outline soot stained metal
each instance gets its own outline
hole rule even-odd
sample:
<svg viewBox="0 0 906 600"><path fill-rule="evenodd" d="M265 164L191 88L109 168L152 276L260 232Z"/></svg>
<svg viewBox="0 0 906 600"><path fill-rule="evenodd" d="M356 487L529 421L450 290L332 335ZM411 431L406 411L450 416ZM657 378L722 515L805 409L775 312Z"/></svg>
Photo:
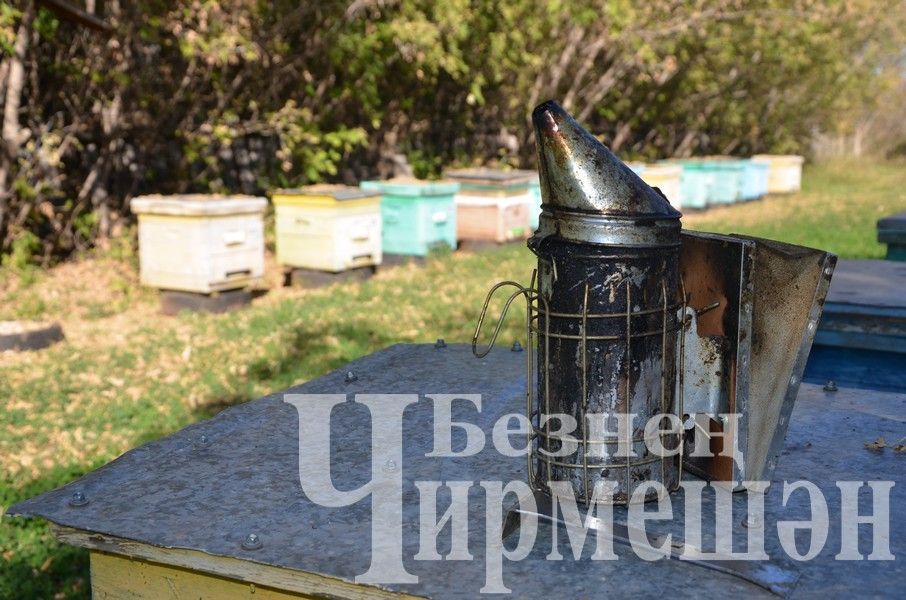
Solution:
<svg viewBox="0 0 906 600"><path fill-rule="evenodd" d="M528 300L528 333L537 350L537 374L529 356L530 382L527 407L533 425L534 457L528 461L529 477L534 488L543 491L549 481L569 481L578 499L590 502L598 482L605 482L605 501L622 504L633 500L633 492L647 481L659 482L670 492L678 487L681 473L678 457L651 454L651 439L646 440L645 425L652 416L677 410L677 363L681 352L679 315L684 314L680 282L680 214L661 193L643 181L553 101L536 107L533 114L543 206L538 229L527 245L538 256L538 268L529 289L508 281L517 288L510 301L522 292ZM681 444L679 428L671 433L655 433L662 448L675 449ZM568 415L575 423L564 423L550 415ZM648 487L646 502L658 496Z"/></svg>
<svg viewBox="0 0 906 600"><path fill-rule="evenodd" d="M626 503L641 483L654 480L673 490L679 484L678 458L651 454L645 438L645 425L650 417L675 410L680 298L680 214L659 191L650 187L553 101L538 106L533 114L542 194L542 211L538 230L528 244L538 258L538 288L542 301L538 308L538 382L541 414L565 414L575 418L577 444L572 444L543 427L539 432L545 452L537 457L535 466L543 481L570 481L577 496L588 500L598 481L612 482L614 503ZM678 447L678 434L659 441L668 448ZM648 501L657 495L650 491Z"/></svg>

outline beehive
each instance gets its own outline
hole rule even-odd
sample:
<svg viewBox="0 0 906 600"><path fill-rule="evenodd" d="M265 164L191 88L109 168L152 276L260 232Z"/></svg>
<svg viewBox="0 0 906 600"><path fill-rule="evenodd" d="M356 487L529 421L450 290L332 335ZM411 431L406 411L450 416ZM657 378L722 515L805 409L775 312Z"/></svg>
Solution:
<svg viewBox="0 0 906 600"><path fill-rule="evenodd" d="M755 155L752 160L763 163L768 164L767 187L768 193L791 193L798 192L801 188L801 176L804 157L797 155Z"/></svg>
<svg viewBox="0 0 906 600"><path fill-rule="evenodd" d="M659 189L673 206L678 208L683 206L681 190L681 181L682 167L678 165L667 163L659 163L657 164L646 165L645 169L639 174L642 180L651 186Z"/></svg>
<svg viewBox="0 0 906 600"><path fill-rule="evenodd" d="M367 191L354 187L335 185L318 185L274 192L272 199L275 207L277 258L281 265L336 273L355 268L380 265L382 257L380 193L373 191Z"/></svg>
<svg viewBox="0 0 906 600"><path fill-rule="evenodd" d="M536 200L530 188L538 179L534 172L518 170L476 169L462 169L445 172L445 176L461 185L456 197L457 221L457 239L462 241L503 242L526 238L531 232L531 214Z"/></svg>
<svg viewBox="0 0 906 600"><path fill-rule="evenodd" d="M677 162L682 168L680 180L680 188L681 204L683 208L690 208L701 209L707 207L714 182L714 174L701 161L693 160L684 160Z"/></svg>
<svg viewBox="0 0 906 600"><path fill-rule="evenodd" d="M530 184L530 191L532 195L533 202L530 207L529 218L529 226L532 231L536 230L538 228L541 211L542 199L541 194L540 183L537 174Z"/></svg>
<svg viewBox="0 0 906 600"><path fill-rule="evenodd" d="M742 160L744 167L741 188L741 198L744 200L752 200L760 198L768 193L768 176L769 168L767 164L763 162L754 160Z"/></svg>
<svg viewBox="0 0 906 600"><path fill-rule="evenodd" d="M740 200L742 196L742 181L745 168L743 161L726 157L712 157L702 160L702 167L711 175L713 183L710 189L709 203L720 204L727 204L734 203Z"/></svg>
<svg viewBox="0 0 906 600"><path fill-rule="evenodd" d="M424 257L437 248L455 249L456 245L456 213L454 197L460 185L447 181L425 181L408 178L399 178L383 181L366 181L361 184L362 189L381 193L382 244L384 254L406 255Z"/></svg>
<svg viewBox="0 0 906 600"><path fill-rule="evenodd" d="M905 212L880 219L877 223L877 238L879 242L887 245L887 251L886 256L887 260L906 261L906 212Z"/></svg>
<svg viewBox="0 0 906 600"><path fill-rule="evenodd" d="M206 294L252 286L262 281L264 268L263 213L267 205L266 198L246 196L194 195L166 196L154 195L134 198L131 202L132 212L138 215L140 272L141 282L145 285L165 290L187 291Z"/></svg>

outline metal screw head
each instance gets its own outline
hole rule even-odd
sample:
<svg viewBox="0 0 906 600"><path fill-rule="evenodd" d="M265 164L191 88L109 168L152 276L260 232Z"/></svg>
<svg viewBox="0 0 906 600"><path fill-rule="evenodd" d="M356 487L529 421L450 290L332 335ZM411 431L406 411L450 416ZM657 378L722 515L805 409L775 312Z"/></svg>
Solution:
<svg viewBox="0 0 906 600"><path fill-rule="evenodd" d="M241 547L246 550L254 550L258 549L262 547L262 543L258 535L254 533L249 533L242 542Z"/></svg>
<svg viewBox="0 0 906 600"><path fill-rule="evenodd" d="M351 370L346 372L345 377L345 381L346 383L350 383L356 381L358 378L356 374L352 371Z"/></svg>
<svg viewBox="0 0 906 600"><path fill-rule="evenodd" d="M69 501L69 505L73 507L81 507L86 505L90 502L87 497L82 491L77 491L72 494Z"/></svg>
<svg viewBox="0 0 906 600"><path fill-rule="evenodd" d="M438 338L433 346L437 349L441 349L446 347L446 343L444 339L442 338Z"/></svg>
<svg viewBox="0 0 906 600"><path fill-rule="evenodd" d="M523 348L521 344L517 339L516 341L514 341L511 347L511 351L514 352L520 352L524 349Z"/></svg>
<svg viewBox="0 0 906 600"><path fill-rule="evenodd" d="M757 529L763 527L763 519L761 515L754 513L750 513L742 520L741 525L746 528L751 529Z"/></svg>
<svg viewBox="0 0 906 600"><path fill-rule="evenodd" d="M836 383L832 380L828 380L823 387L824 391L827 392L834 392L838 391L838 388Z"/></svg>

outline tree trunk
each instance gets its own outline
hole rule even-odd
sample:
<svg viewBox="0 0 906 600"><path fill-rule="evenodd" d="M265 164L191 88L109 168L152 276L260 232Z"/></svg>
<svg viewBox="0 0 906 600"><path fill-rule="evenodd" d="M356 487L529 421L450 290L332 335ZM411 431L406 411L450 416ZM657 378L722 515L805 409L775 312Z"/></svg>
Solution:
<svg viewBox="0 0 906 600"><path fill-rule="evenodd" d="M35 15L34 2L27 1L17 33L12 55L7 59L5 91L2 130L2 151L0 151L0 251L5 250L8 244L7 235L7 213L11 196L10 183L13 167L16 161L22 140L19 119L19 111L25 79L24 61L28 50L32 25Z"/></svg>

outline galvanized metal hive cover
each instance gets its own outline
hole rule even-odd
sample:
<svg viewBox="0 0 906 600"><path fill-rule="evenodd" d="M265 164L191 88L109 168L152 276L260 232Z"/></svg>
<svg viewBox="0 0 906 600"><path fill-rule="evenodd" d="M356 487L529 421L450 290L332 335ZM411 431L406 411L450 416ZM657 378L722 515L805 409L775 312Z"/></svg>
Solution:
<svg viewBox="0 0 906 600"><path fill-rule="evenodd" d="M298 479L299 423L296 409L276 394L231 408L214 418L132 451L74 483L11 507L7 514L47 518L58 525L94 533L87 544L100 549L113 549L117 538L164 548L181 548L314 574L349 582L366 571L370 560L371 505L367 499L347 508L318 507L303 495ZM903 559L892 562L834 561L840 545L838 480L895 479L899 484L891 491L891 507L903 506L906 496L904 456L866 451L862 443L878 435L897 440L906 421L906 396L842 389L833 395L807 385L802 388L774 481L812 479L825 493L830 503L831 533L824 550L815 560L795 565L801 576L793 596L808 597L857 593L861 596L889 596L906 578ZM484 519L480 480L524 480L524 458L502 458L492 447L464 460L425 457L432 448L432 404L423 397L406 410L403 420L403 551L407 570L421 578L417 585L386 585L387 589L436 598L475 598L484 581ZM478 413L466 403L454 405L453 420L474 422L489 434L499 416L524 410L525 372L521 353L498 349L482 360L474 359L468 346L397 345L356 361L345 368L288 391L295 393L481 393L483 410ZM522 562L504 562L503 578L515 597L633 595L697 598L737 594L769 597L768 592L736 578L675 561L646 562L617 545L617 561L574 561L562 531L558 537L565 560L549 562L550 530L542 526L532 553ZM418 562L418 495L413 480L472 481L469 526L471 561ZM350 402L333 414L333 476L338 489L351 489L367 482L371 462L369 412L363 405ZM794 493L784 507L778 485L767 493L767 551L772 557L781 556L773 520L808 518L808 495ZM900 514L892 515L889 548L898 557L906 553L906 527ZM666 532L682 535L682 505L674 501L674 522L661 524ZM251 531L260 536L261 548L244 550L241 543ZM439 536L439 552L450 546L448 528ZM734 533L742 533L743 511L734 514ZM73 492L83 492L86 504L72 507ZM737 510L745 499L737 494L733 503ZM713 536L713 529L704 533L705 545ZM867 537L871 528L861 527L860 536ZM616 518L625 517L625 510L616 508Z"/></svg>

